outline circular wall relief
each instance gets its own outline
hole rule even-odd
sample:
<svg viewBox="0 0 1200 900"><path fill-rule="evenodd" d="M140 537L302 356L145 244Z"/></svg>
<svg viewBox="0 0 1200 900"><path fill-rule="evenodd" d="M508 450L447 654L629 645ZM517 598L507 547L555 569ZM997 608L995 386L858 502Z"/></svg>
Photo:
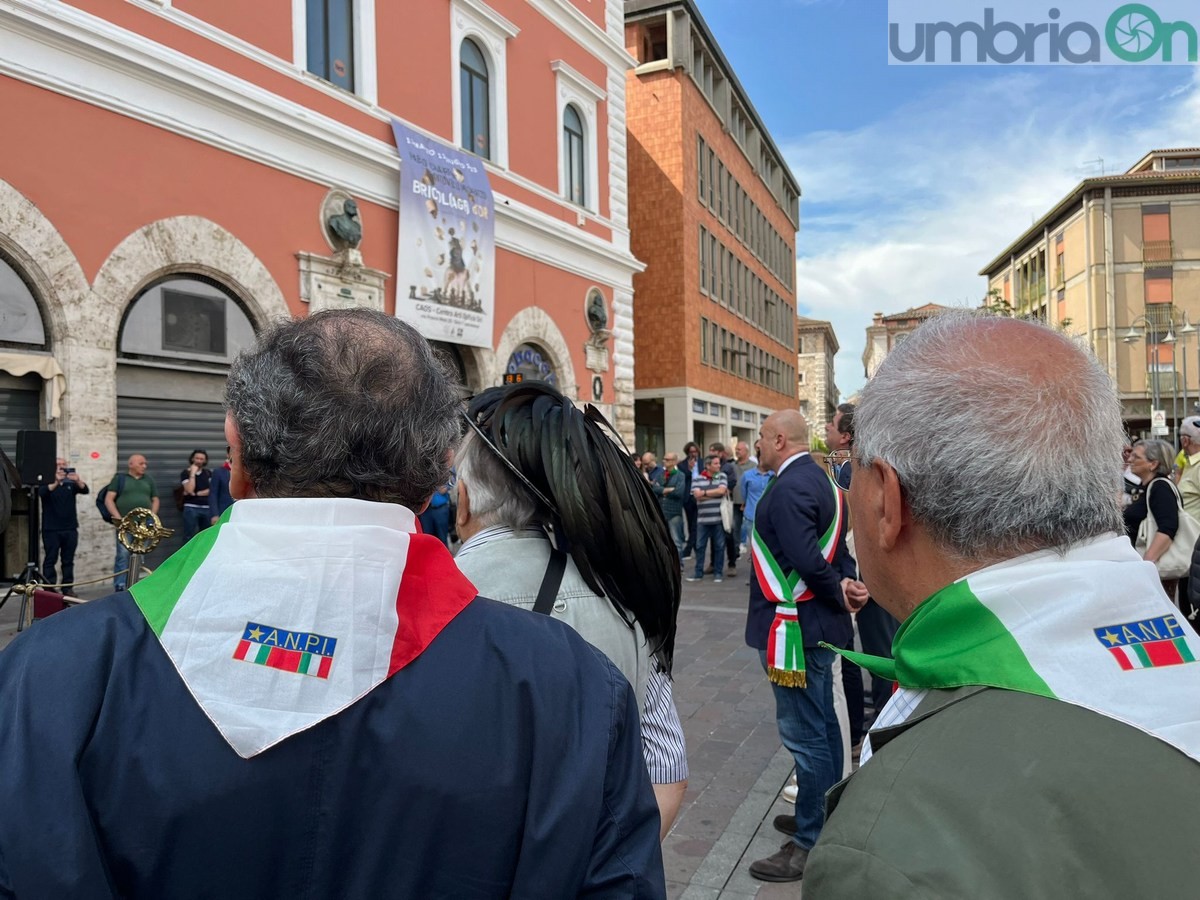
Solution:
<svg viewBox="0 0 1200 900"><path fill-rule="evenodd" d="M355 198L347 191L340 188L333 188L327 193L320 206L318 212L321 231L331 250L336 252L342 245L331 232L329 226L329 220L332 216L343 214L345 202Z"/></svg>
<svg viewBox="0 0 1200 900"><path fill-rule="evenodd" d="M584 314L590 330L593 333L608 331L611 319L607 299L602 291L596 287L591 287L585 296Z"/></svg>

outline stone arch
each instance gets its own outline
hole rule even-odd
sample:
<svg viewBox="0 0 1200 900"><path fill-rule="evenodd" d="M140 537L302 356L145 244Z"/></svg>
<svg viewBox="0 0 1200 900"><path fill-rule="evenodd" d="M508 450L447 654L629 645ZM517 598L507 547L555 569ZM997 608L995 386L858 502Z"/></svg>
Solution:
<svg viewBox="0 0 1200 900"><path fill-rule="evenodd" d="M579 400L578 391L570 349L557 325L549 314L539 307L527 307L516 314L508 323L497 344L493 360L493 384L499 384L503 381L504 368L510 356L519 344L528 342L540 345L549 355L558 374L559 388L563 395L572 400Z"/></svg>
<svg viewBox="0 0 1200 900"><path fill-rule="evenodd" d="M87 279L75 255L52 222L27 198L8 182L0 179L0 249L16 266L32 285L35 298L45 322L49 346L52 352L81 321L76 312L86 306L90 290Z"/></svg>
<svg viewBox="0 0 1200 900"><path fill-rule="evenodd" d="M240 302L257 330L277 319L292 315L281 290L267 268L241 240L218 224L199 216L179 216L150 223L127 236L112 252L101 267L93 283L92 323L95 330L115 352L121 321L130 303L143 289L166 276L192 274L206 276L229 290Z"/></svg>

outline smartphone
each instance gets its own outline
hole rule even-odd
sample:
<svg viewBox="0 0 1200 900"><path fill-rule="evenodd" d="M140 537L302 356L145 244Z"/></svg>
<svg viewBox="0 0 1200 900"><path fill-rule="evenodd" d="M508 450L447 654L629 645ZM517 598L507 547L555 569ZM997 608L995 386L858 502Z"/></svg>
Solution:
<svg viewBox="0 0 1200 900"><path fill-rule="evenodd" d="M72 467L68 467L64 469L65 474L72 474L76 473L76 469Z"/></svg>

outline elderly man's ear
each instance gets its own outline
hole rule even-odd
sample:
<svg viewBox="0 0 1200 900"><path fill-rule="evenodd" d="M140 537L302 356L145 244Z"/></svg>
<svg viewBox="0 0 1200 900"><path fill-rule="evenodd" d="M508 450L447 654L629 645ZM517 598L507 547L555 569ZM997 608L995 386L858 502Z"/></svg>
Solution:
<svg viewBox="0 0 1200 900"><path fill-rule="evenodd" d="M462 479L458 479L457 487L456 525L461 527L468 524L471 517L469 492L466 484Z"/></svg>
<svg viewBox="0 0 1200 900"><path fill-rule="evenodd" d="M881 460L875 460L871 466L856 468L852 490L854 497L855 521L862 524L865 530L869 526L876 544L882 551L889 552L895 549L900 539L904 521L903 495L895 469Z"/></svg>

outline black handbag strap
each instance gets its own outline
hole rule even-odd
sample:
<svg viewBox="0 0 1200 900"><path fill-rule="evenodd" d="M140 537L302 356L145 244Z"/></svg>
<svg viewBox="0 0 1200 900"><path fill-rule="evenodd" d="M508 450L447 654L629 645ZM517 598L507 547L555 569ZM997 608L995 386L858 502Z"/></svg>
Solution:
<svg viewBox="0 0 1200 900"><path fill-rule="evenodd" d="M565 552L552 547L550 558L533 608L533 612L546 615L550 614L559 590L566 566L567 556Z"/></svg>

